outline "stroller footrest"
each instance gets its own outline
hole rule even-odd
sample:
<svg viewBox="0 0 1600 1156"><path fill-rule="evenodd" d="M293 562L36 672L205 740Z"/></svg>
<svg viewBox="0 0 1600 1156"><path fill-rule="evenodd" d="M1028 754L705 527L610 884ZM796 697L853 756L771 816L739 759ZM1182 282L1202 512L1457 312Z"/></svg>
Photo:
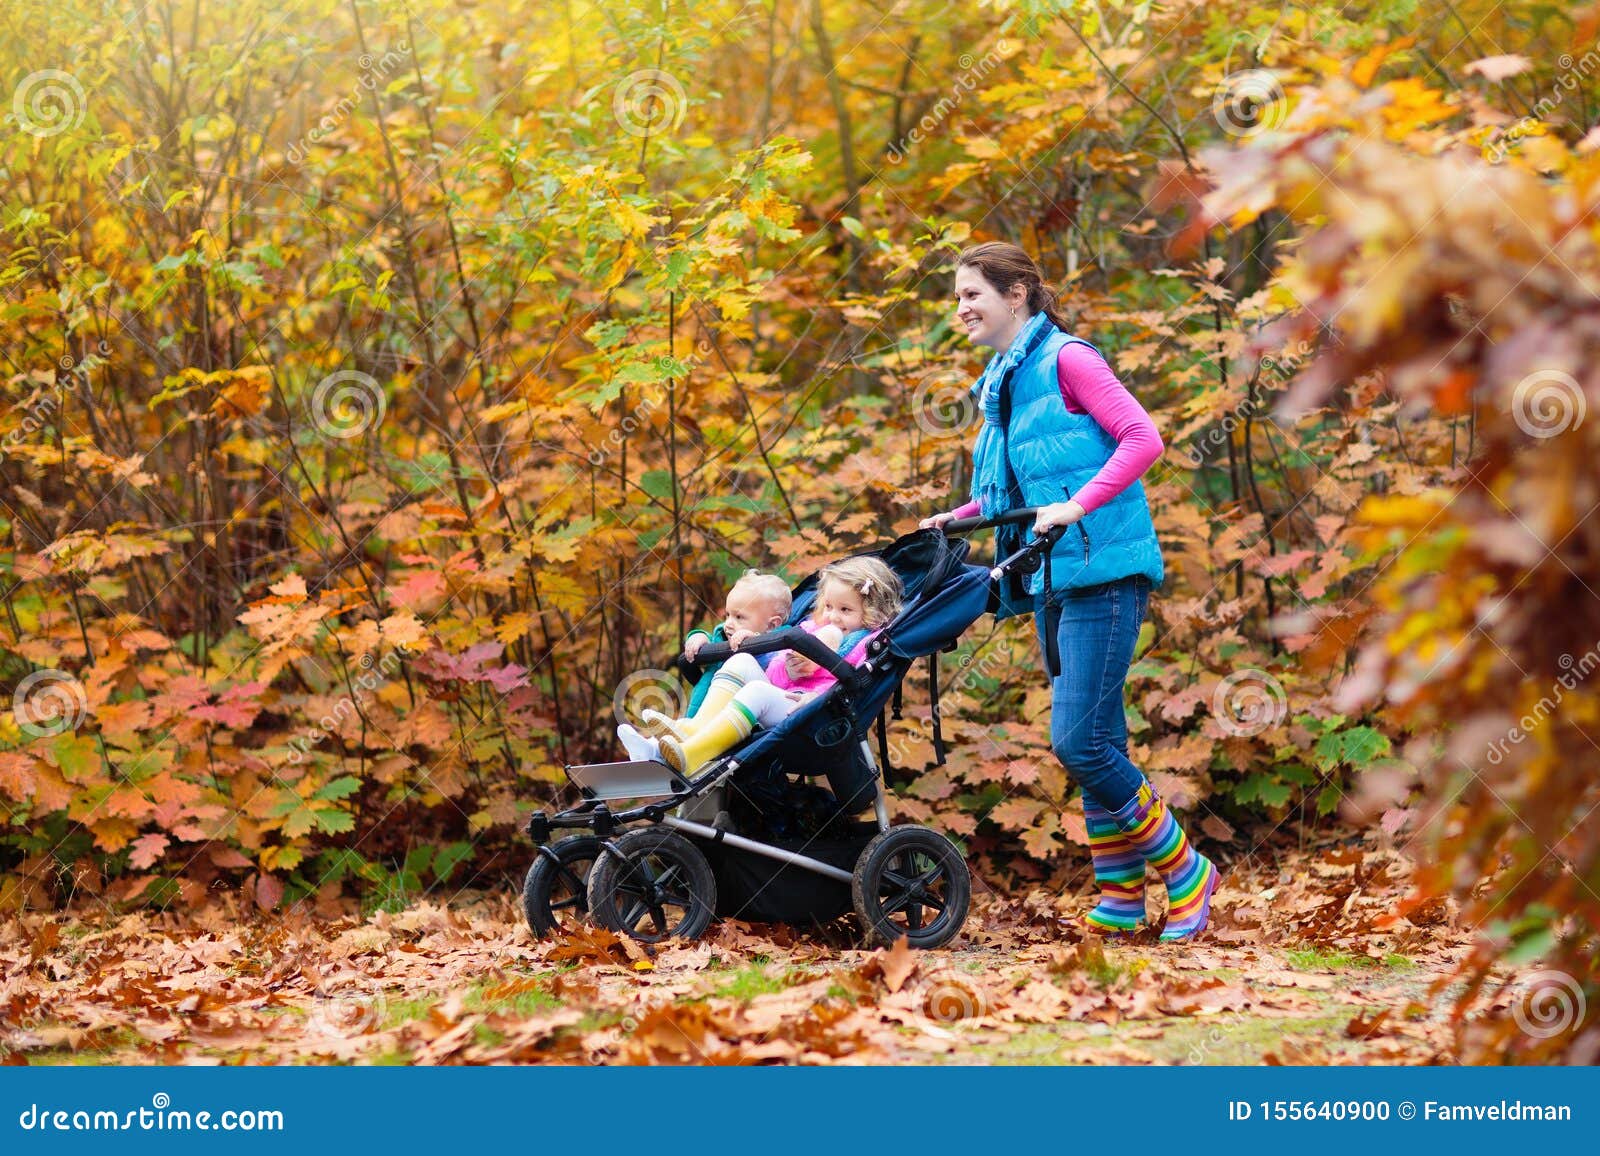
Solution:
<svg viewBox="0 0 1600 1156"><path fill-rule="evenodd" d="M645 799L670 796L690 789L688 781L664 763L648 760L567 766L566 774L587 798L601 800Z"/></svg>

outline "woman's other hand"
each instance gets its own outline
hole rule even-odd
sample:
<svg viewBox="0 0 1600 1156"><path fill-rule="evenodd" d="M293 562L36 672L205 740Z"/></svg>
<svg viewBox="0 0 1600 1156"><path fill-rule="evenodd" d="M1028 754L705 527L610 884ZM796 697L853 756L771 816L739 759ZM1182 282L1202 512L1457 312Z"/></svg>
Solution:
<svg viewBox="0 0 1600 1156"><path fill-rule="evenodd" d="M1049 504L1039 508L1036 515L1036 520L1033 528L1035 535L1042 535L1053 526L1069 526L1087 515L1085 509L1075 500L1069 500L1065 502Z"/></svg>

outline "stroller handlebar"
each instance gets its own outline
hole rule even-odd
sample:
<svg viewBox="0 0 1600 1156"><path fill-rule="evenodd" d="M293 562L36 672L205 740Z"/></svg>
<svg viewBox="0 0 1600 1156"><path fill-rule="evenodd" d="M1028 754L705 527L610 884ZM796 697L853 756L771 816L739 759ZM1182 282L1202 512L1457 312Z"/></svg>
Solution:
<svg viewBox="0 0 1600 1156"><path fill-rule="evenodd" d="M947 536L967 533L974 530L1009 524L1031 524L1035 521L1038 507L1023 507L1012 510L991 518L977 516L955 519L946 522L940 527Z"/></svg>
<svg viewBox="0 0 1600 1156"><path fill-rule="evenodd" d="M759 655L785 650L793 650L820 666L841 681L849 681L855 676L855 668L824 642L799 627L784 627L746 640L736 651L728 642L708 643L700 648L692 660L681 654L677 661L681 666L694 671L706 664L724 661L736 653Z"/></svg>
<svg viewBox="0 0 1600 1156"><path fill-rule="evenodd" d="M1039 511L1039 507L1020 507L990 518L972 517L949 520L940 527L946 535L967 533L973 530L1004 525L1033 524ZM1016 566L1025 566L1036 556L1044 555L1058 541L1067 528L1063 525L1054 525L1007 558L997 561L990 571L992 578L998 579Z"/></svg>
<svg viewBox="0 0 1600 1156"><path fill-rule="evenodd" d="M727 660L736 653L762 655L784 650L793 650L820 666L842 682L852 682L859 672L824 642L796 626L788 626L747 639L737 650L725 642L708 643L700 648L693 659L680 653L673 662L687 679L694 682L703 666ZM1067 526L1055 524L1004 560L998 560L990 570L991 579L997 579L1011 570L1047 553L1066 531ZM964 534L973 530L1003 525L1033 524L1038 514L1037 507L1021 507L991 518L971 517L947 521L938 528L946 535Z"/></svg>

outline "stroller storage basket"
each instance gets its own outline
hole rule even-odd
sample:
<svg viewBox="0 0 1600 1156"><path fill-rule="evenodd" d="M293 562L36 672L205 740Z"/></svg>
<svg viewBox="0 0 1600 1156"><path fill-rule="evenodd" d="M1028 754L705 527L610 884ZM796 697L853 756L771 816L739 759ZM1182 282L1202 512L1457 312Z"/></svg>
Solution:
<svg viewBox="0 0 1600 1156"><path fill-rule="evenodd" d="M717 915L754 922L825 923L852 911L851 885L800 867L725 844L708 843L700 845L711 865L718 884ZM769 846L800 854L851 872L866 845L877 833L876 825L860 824L860 834L827 839L767 838Z"/></svg>

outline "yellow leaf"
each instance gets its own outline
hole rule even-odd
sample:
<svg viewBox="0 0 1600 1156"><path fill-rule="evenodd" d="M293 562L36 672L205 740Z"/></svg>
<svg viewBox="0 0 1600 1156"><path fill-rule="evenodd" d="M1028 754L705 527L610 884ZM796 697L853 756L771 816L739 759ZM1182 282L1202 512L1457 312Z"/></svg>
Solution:
<svg viewBox="0 0 1600 1156"><path fill-rule="evenodd" d="M497 639L508 647L528 633L534 621L534 616L527 613L515 613L505 617L495 628L494 632Z"/></svg>
<svg viewBox="0 0 1600 1156"><path fill-rule="evenodd" d="M384 640L397 647L408 647L426 637L426 626L410 611L404 611L389 616L382 621L380 629Z"/></svg>
<svg viewBox="0 0 1600 1156"><path fill-rule="evenodd" d="M515 415L525 412L529 406L525 398L492 406L480 412L479 421L483 424L495 424Z"/></svg>

